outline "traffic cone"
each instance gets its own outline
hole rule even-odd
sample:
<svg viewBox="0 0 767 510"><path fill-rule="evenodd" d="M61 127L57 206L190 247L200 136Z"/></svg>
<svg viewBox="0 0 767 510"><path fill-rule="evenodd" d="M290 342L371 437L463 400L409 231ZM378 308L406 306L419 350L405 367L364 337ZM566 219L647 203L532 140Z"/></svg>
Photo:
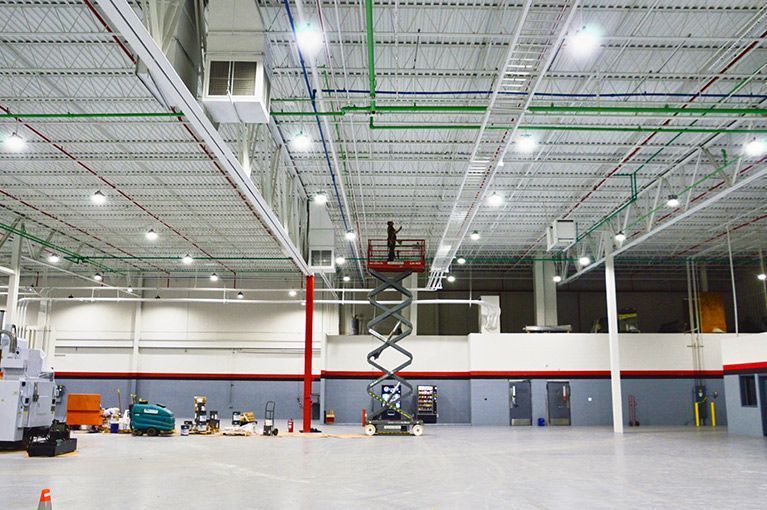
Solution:
<svg viewBox="0 0 767 510"><path fill-rule="evenodd" d="M41 491L40 499L38 506L38 510L52 510L50 490L46 488Z"/></svg>

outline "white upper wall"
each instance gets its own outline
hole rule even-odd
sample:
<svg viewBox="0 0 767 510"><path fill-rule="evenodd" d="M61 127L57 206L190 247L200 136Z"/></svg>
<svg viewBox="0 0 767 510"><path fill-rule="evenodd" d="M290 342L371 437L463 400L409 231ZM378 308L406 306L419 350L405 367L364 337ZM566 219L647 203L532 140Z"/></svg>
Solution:
<svg viewBox="0 0 767 510"><path fill-rule="evenodd" d="M743 364L762 363L767 365L767 333L760 333L756 334L741 335L737 337L732 336L723 341L721 349L722 353L722 359L725 370L729 366Z"/></svg>

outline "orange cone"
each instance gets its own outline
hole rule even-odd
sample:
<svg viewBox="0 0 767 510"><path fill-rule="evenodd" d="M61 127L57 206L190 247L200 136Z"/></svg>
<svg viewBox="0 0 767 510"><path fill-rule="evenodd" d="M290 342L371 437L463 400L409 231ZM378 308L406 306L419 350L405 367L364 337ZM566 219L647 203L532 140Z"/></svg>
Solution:
<svg viewBox="0 0 767 510"><path fill-rule="evenodd" d="M50 490L46 488L41 491L40 499L39 501L38 510L52 510Z"/></svg>

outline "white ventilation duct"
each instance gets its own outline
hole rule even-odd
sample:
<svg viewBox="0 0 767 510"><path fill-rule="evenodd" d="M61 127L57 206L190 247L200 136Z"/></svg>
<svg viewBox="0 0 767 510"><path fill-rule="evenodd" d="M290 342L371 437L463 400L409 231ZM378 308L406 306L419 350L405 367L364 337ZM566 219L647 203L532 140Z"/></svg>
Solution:
<svg viewBox="0 0 767 510"><path fill-rule="evenodd" d="M265 36L256 4L253 0L216 0L208 4L206 52L202 102L212 119L220 123L269 123L270 84L268 79Z"/></svg>

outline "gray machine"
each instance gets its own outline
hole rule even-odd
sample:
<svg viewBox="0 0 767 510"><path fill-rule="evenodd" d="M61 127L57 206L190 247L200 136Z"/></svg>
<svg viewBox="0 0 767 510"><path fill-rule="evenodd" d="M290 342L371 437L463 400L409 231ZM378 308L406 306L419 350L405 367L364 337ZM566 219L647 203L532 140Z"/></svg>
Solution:
<svg viewBox="0 0 767 510"><path fill-rule="evenodd" d="M515 426L532 426L532 409L531 386L530 380L524 380L522 381L509 381L509 388L510 425Z"/></svg>
<svg viewBox="0 0 767 510"><path fill-rule="evenodd" d="M27 340L17 337L13 327L10 331L0 330L0 371L3 377L0 381L0 447L25 447L31 438L46 435L54 420L55 409L58 399L58 393L52 370L45 363L45 353L38 349L30 349Z"/></svg>

